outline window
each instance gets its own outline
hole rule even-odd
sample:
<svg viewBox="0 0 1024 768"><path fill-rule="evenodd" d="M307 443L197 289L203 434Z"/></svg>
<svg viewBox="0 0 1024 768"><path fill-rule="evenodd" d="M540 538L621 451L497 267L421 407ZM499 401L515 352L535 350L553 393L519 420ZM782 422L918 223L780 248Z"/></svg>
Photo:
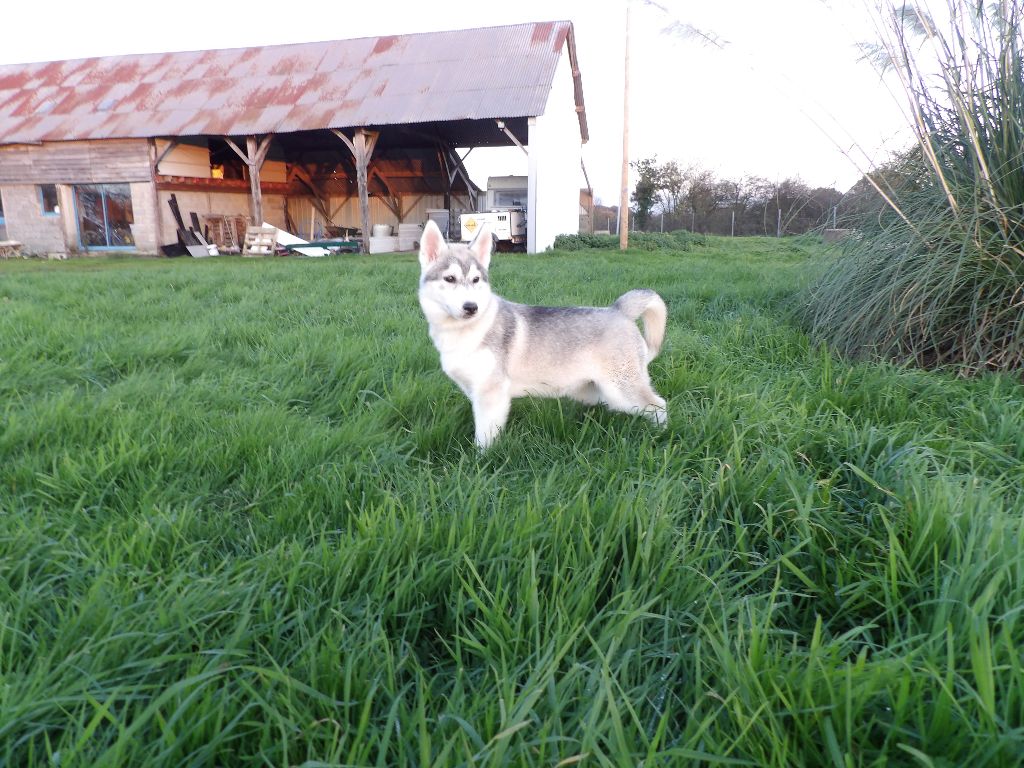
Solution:
<svg viewBox="0 0 1024 768"><path fill-rule="evenodd" d="M52 184L45 184L38 187L40 196L42 211L43 215L58 215L60 212L56 185Z"/></svg>
<svg viewBox="0 0 1024 768"><path fill-rule="evenodd" d="M134 238L130 228L134 222L130 188L128 184L100 184L98 185L78 185L74 187L79 223L79 234L82 245L87 249L134 248Z"/></svg>
<svg viewBox="0 0 1024 768"><path fill-rule="evenodd" d="M494 197L494 203L495 207L525 207L527 198L527 190L511 190L507 191L496 191Z"/></svg>

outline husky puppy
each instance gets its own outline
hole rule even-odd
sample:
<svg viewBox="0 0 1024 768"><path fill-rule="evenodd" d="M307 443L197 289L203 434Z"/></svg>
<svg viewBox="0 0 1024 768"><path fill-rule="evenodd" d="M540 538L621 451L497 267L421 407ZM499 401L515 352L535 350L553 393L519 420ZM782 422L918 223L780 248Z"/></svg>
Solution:
<svg viewBox="0 0 1024 768"><path fill-rule="evenodd" d="M482 450L490 445L506 423L512 398L523 396L570 397L587 404L603 403L613 410L644 413L657 425L667 422L666 402L651 387L646 365L658 354L664 337L667 309L656 292L644 289L626 292L609 307L543 307L513 303L491 292L488 277L493 237L484 227L470 244L447 244L434 221L428 221L421 237L419 301L429 325L429 334L440 354L442 369L471 400L475 424L475 442ZM643 317L643 336L635 322Z"/></svg>

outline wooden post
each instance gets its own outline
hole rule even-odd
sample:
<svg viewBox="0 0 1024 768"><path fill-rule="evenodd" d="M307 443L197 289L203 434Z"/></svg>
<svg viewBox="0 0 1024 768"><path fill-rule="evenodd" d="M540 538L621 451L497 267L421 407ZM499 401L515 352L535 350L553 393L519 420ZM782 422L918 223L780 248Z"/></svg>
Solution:
<svg viewBox="0 0 1024 768"><path fill-rule="evenodd" d="M362 237L362 253L369 253L370 223L368 185L368 167L379 133L362 128L357 128L353 138L349 139L345 134L335 128L331 130L347 145L354 157L357 175L357 183L360 202Z"/></svg>
<svg viewBox="0 0 1024 768"><path fill-rule="evenodd" d="M450 170L448 161L446 148L442 148L439 143L438 155L438 159L446 181L444 190L443 207L450 212L452 196L452 189L454 181L455 172ZM445 237L447 240L447 232L445 232Z"/></svg>
<svg viewBox="0 0 1024 768"><path fill-rule="evenodd" d="M250 159L247 164L249 172L251 196L251 210L254 226L261 226L263 222L263 214L262 195L259 176L259 168L251 158L255 158L258 148L257 141L255 136L248 136L246 140L247 155Z"/></svg>
<svg viewBox="0 0 1024 768"><path fill-rule="evenodd" d="M449 183L453 191L455 177L460 175L466 187L471 209L475 211L478 207L478 200L474 185L469 176L468 172L465 168L464 161L472 151L473 147L469 149L464 157L460 157L454 148L449 148L449 160L451 164L449 175Z"/></svg>
<svg viewBox="0 0 1024 768"><path fill-rule="evenodd" d="M245 163L249 172L251 196L250 201L251 216L253 220L253 225L258 226L263 225L263 215L262 196L260 182L260 170L268 153L273 134L268 134L258 141L256 136L248 136L246 140L246 148L244 152L227 136L223 137L225 141L232 149Z"/></svg>
<svg viewBox="0 0 1024 768"><path fill-rule="evenodd" d="M151 138L149 141L149 152L151 168L151 182L153 191L155 210L154 229L154 233L157 255L161 255L161 247L163 243L162 211L160 205L160 197L157 182L159 160L156 148L156 139ZM173 142L170 146L174 146Z"/></svg>
<svg viewBox="0 0 1024 768"><path fill-rule="evenodd" d="M369 241L371 230L368 189L368 166L369 160L367 149L366 135L361 129L357 129L354 136L354 142L357 177L357 184L360 203L363 253L369 253Z"/></svg>
<svg viewBox="0 0 1024 768"><path fill-rule="evenodd" d="M627 0L625 38L623 128L623 144L621 178L619 240L620 250L626 250L628 246L629 214L629 177L628 173L629 161L629 79L630 15L630 2Z"/></svg>

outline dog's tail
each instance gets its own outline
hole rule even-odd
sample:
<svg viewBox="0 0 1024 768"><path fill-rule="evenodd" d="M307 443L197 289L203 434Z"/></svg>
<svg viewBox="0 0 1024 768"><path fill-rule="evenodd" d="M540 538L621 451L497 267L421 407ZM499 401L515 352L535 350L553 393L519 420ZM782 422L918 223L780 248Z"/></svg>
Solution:
<svg viewBox="0 0 1024 768"><path fill-rule="evenodd" d="M657 293L648 289L636 289L628 292L619 297L611 306L633 320L643 319L643 336L648 349L647 361L649 362L655 358L660 350L664 339L667 316L667 309L665 303Z"/></svg>

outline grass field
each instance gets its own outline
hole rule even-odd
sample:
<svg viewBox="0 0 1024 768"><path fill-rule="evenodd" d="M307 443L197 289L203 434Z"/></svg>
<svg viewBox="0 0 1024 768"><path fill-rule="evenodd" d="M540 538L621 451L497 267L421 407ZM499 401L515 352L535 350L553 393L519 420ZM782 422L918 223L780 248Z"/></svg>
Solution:
<svg viewBox="0 0 1024 768"><path fill-rule="evenodd" d="M963 380L947 374L841 361L812 346L787 313L821 257L810 242L714 239L687 253L496 256L490 272L498 293L528 303L607 304L628 287L653 286L669 303L666 351L650 366L655 386L669 402L670 427L561 401L516 401L505 436L482 458L473 447L470 405L441 371L415 297L418 268L414 256L268 260L8 262L0 270L0 766L177 766L490 765L1010 766L1024 755L1024 385L1007 375Z"/></svg>

